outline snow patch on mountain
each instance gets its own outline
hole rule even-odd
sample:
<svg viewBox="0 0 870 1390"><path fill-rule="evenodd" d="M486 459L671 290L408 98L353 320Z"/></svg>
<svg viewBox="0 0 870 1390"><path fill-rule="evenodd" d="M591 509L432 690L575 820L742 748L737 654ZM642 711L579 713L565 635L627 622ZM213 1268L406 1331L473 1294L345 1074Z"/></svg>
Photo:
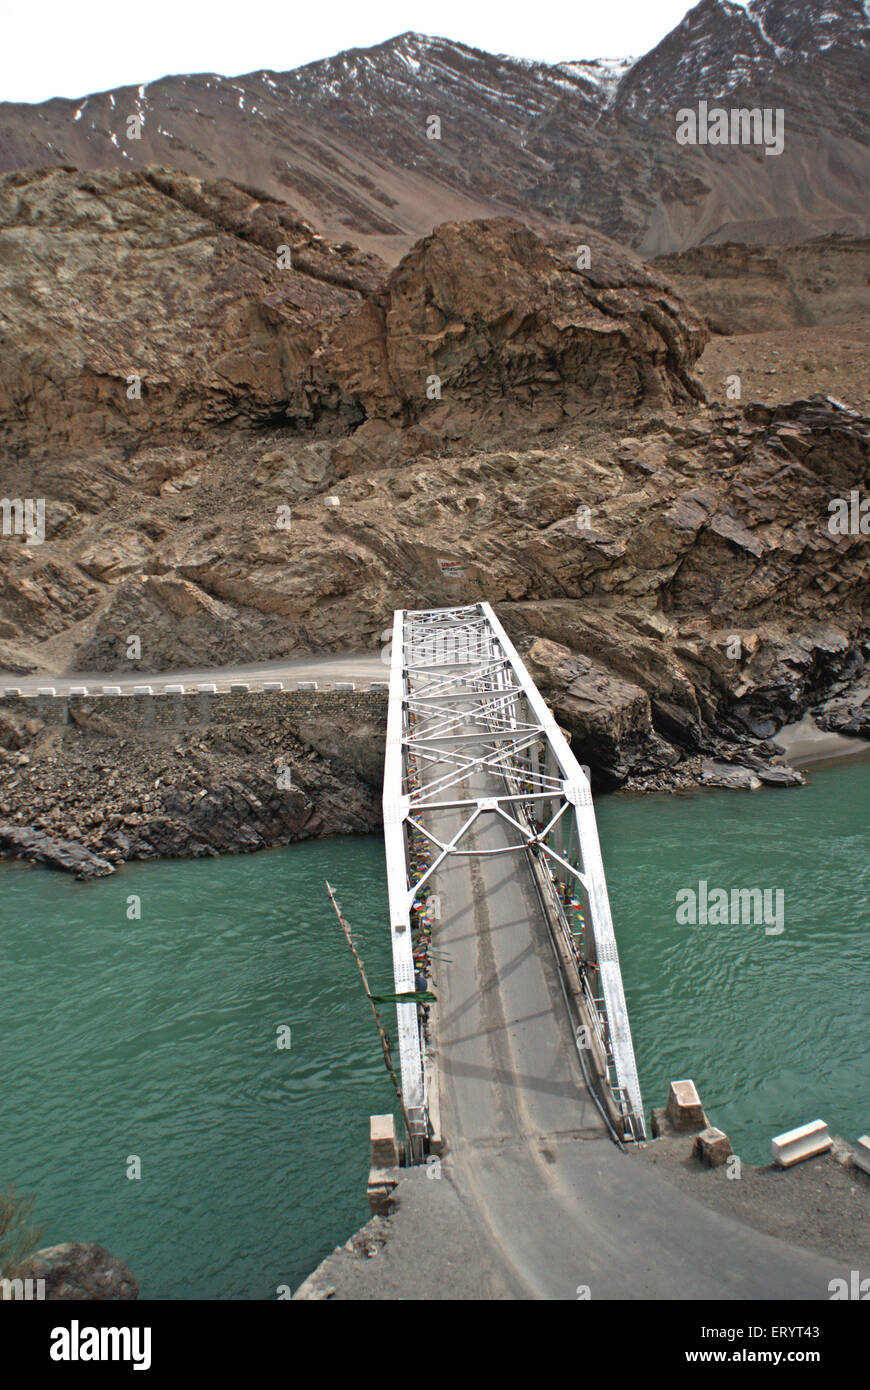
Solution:
<svg viewBox="0 0 870 1390"><path fill-rule="evenodd" d="M584 78L598 88L608 103L622 78L634 65L637 59L633 57L617 59L596 59L573 62L564 62L557 65L559 71L573 77Z"/></svg>

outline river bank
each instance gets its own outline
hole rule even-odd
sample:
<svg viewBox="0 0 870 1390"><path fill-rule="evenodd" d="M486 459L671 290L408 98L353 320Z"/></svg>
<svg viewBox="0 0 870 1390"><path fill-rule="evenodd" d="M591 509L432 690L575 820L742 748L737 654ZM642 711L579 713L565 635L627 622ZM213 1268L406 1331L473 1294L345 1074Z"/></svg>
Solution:
<svg viewBox="0 0 870 1390"><path fill-rule="evenodd" d="M384 690L350 691L314 691L190 693L116 697L7 696L0 703L0 857L30 859L88 878L109 874L120 862L242 853L334 834L363 833L379 829L387 697ZM801 721L746 747L723 741L717 750L687 758L665 770L650 768L627 734L621 755L626 767L625 788L636 793L683 792L698 787L756 790L763 785L802 785L801 767L867 754L867 739L820 727L809 712ZM596 752L574 719L573 743L582 761ZM593 791L614 788L606 766L591 764ZM556 703L557 715L570 725L573 711Z"/></svg>
<svg viewBox="0 0 870 1390"><path fill-rule="evenodd" d="M86 878L109 874L118 863L155 858L190 858L247 852L330 835L367 832L379 828L386 696L383 692L294 692L275 695L260 692L90 699L5 699L0 709L0 762L8 773L0 790L0 854L44 862Z"/></svg>

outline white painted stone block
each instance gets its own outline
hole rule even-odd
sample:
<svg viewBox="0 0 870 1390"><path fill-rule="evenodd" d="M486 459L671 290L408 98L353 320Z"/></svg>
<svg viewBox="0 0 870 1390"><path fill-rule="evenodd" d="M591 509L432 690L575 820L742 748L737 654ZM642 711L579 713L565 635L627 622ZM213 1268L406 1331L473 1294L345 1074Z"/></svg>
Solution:
<svg viewBox="0 0 870 1390"><path fill-rule="evenodd" d="M297 687L300 692L316 692L318 689L318 685L316 681L299 681Z"/></svg>
<svg viewBox="0 0 870 1390"><path fill-rule="evenodd" d="M368 688L371 691L389 691L389 682L376 682L370 684Z"/></svg>
<svg viewBox="0 0 870 1390"><path fill-rule="evenodd" d="M164 687L164 694L181 695L185 694L185 688L183 684L169 684Z"/></svg>
<svg viewBox="0 0 870 1390"><path fill-rule="evenodd" d="M143 685L139 686L134 686L132 692L133 696L149 696L153 694L153 688L149 685Z"/></svg>
<svg viewBox="0 0 870 1390"><path fill-rule="evenodd" d="M832 1142L827 1126L822 1120L819 1119L772 1138L772 1154L774 1162L781 1167L787 1167L816 1156L831 1148Z"/></svg>
<svg viewBox="0 0 870 1390"><path fill-rule="evenodd" d="M866 1173L870 1175L870 1136L865 1135L858 1139L856 1148L853 1154L853 1161L854 1165Z"/></svg>
<svg viewBox="0 0 870 1390"><path fill-rule="evenodd" d="M70 696L87 696L88 692L87 687L81 686L71 686L68 692Z"/></svg>
<svg viewBox="0 0 870 1390"><path fill-rule="evenodd" d="M120 686L104 686L101 693L105 696L121 696L122 691Z"/></svg>
<svg viewBox="0 0 870 1390"><path fill-rule="evenodd" d="M283 691L284 687L282 681L274 681L270 682L264 682L262 689L264 693L275 693Z"/></svg>
<svg viewBox="0 0 870 1390"><path fill-rule="evenodd" d="M20 688L9 687L11 688L5 688L4 693L6 697L20 697L22 692Z"/></svg>
<svg viewBox="0 0 870 1390"><path fill-rule="evenodd" d="M707 1120L694 1082L689 1078L670 1083L666 1110L667 1116L674 1128L678 1131L707 1128Z"/></svg>
<svg viewBox="0 0 870 1390"><path fill-rule="evenodd" d="M380 1168L395 1168L399 1162L398 1144L394 1116L390 1114L370 1116L370 1141L372 1166Z"/></svg>
<svg viewBox="0 0 870 1390"><path fill-rule="evenodd" d="M38 697L56 697L56 689L53 687L46 687L44 688L37 688L36 693Z"/></svg>
<svg viewBox="0 0 870 1390"><path fill-rule="evenodd" d="M334 685L335 692L350 692L355 690L355 683L351 681L350 682L342 681L336 681Z"/></svg>
<svg viewBox="0 0 870 1390"><path fill-rule="evenodd" d="M197 686L197 692L203 694L218 694L218 688L215 683L199 683Z"/></svg>

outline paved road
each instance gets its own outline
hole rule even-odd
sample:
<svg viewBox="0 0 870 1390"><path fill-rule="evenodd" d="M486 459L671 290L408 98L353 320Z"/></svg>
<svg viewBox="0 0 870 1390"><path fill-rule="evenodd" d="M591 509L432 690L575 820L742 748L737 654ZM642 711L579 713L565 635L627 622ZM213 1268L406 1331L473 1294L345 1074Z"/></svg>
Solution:
<svg viewBox="0 0 870 1390"><path fill-rule="evenodd" d="M433 945L450 960L436 963L442 1130L448 1147L444 1171L479 1224L503 1283L521 1297L573 1300L584 1285L593 1299L828 1298L828 1280L841 1272L832 1262L786 1244L700 1205L612 1143L585 1087L551 947L524 852L475 858L450 857L436 879L442 914ZM489 850L508 843L514 833L503 819L487 813L477 821L476 848ZM442 812L438 835L458 829L459 812ZM478 797L504 789L477 778L467 793Z"/></svg>
<svg viewBox="0 0 870 1390"><path fill-rule="evenodd" d="M152 674L138 671L131 674L129 669L114 672L27 676L0 672L0 689L15 688L30 694L41 688L52 688L59 694L66 694L71 687L85 687L88 691L101 690L103 686L119 686L129 692L134 686L149 685L157 694L168 684L182 684L193 687L198 683L213 683L223 690L232 682L247 682L255 686L264 681L282 680L286 683L315 680L324 685L336 681L353 681L361 685L389 681L389 668L378 654L342 654L211 668L188 669Z"/></svg>

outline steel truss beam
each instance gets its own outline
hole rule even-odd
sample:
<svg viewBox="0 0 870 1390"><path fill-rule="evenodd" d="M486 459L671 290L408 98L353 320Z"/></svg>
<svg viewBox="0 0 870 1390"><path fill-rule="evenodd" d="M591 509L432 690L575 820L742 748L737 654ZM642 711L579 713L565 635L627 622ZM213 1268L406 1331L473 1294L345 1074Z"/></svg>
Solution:
<svg viewBox="0 0 870 1390"><path fill-rule="evenodd" d="M596 1029L604 1051L613 1098L629 1137L644 1137L643 1108L589 784L552 715L489 604L484 603L453 609L396 612L394 620L384 787L384 823L396 993L415 989L410 915L413 904L448 856L532 853L549 870L553 897L572 956L580 957L562 899L581 904L589 930L581 978L587 999L596 1012ZM412 1126L412 1148L423 1144L426 1127L422 1050L416 1004L397 1006L403 1093ZM468 832L483 815L498 815L512 828L510 843L485 851L468 845ZM433 829L431 814L452 810L461 816L461 826L447 840ZM462 792L463 784L483 773L494 785L494 793L477 798ZM411 862L411 835L430 849L426 867ZM600 997L591 991L589 967L595 965ZM411 768L423 775L412 783Z"/></svg>

